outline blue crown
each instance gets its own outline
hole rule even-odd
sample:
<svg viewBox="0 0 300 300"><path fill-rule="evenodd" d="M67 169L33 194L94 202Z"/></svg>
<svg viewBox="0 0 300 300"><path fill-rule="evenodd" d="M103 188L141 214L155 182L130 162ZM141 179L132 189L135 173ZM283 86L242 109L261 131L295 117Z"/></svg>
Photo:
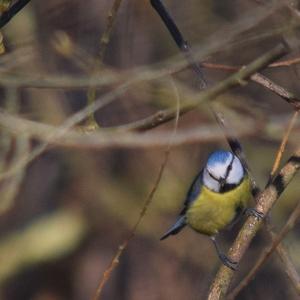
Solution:
<svg viewBox="0 0 300 300"><path fill-rule="evenodd" d="M230 151L222 150L217 150L210 154L210 155L207 161L207 165L214 166L212 165L218 164L222 164L226 162L227 160L232 158L232 154Z"/></svg>

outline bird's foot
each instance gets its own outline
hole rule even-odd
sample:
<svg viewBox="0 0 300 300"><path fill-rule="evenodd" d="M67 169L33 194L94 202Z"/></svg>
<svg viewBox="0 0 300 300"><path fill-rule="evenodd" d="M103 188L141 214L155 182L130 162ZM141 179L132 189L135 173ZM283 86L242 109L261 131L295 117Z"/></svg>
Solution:
<svg viewBox="0 0 300 300"><path fill-rule="evenodd" d="M235 271L237 270L238 262L233 261L228 257L224 254L220 254L219 257L223 264L232 270Z"/></svg>
<svg viewBox="0 0 300 300"><path fill-rule="evenodd" d="M258 219L262 219L266 216L263 213L258 211L254 208L247 208L245 212L247 216L253 216Z"/></svg>

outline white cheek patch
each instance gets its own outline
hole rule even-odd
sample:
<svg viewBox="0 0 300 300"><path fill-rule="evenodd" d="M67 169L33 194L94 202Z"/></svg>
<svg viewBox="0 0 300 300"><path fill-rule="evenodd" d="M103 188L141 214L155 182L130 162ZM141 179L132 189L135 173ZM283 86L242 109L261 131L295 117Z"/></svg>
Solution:
<svg viewBox="0 0 300 300"><path fill-rule="evenodd" d="M227 168L230 164L232 159L232 154L230 153L225 161L221 163L215 163L211 165L207 166L208 171L212 174L218 179L223 178L225 178L227 170Z"/></svg>
<svg viewBox="0 0 300 300"><path fill-rule="evenodd" d="M203 177L203 183L206 187L215 192L219 192L220 190L220 183L212 178L208 173L209 172L205 169L204 168Z"/></svg>
<svg viewBox="0 0 300 300"><path fill-rule="evenodd" d="M242 165L239 159L235 156L232 165L232 167L227 178L226 183L231 184L238 184L242 179L244 175L244 170Z"/></svg>

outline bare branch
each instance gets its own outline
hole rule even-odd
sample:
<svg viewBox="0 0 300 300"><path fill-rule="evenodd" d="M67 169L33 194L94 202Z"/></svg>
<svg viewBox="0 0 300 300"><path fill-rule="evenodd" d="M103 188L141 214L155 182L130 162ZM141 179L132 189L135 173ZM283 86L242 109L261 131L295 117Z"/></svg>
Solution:
<svg viewBox="0 0 300 300"><path fill-rule="evenodd" d="M252 269L247 275L230 294L227 298L229 299L233 299L239 294L242 289L246 287L253 278L270 255L272 251L276 249L279 256L283 256L283 258L287 263L287 265L290 270L293 268L293 272L286 272L297 290L297 286L293 283L297 282L298 275L296 270L289 258L287 251L282 243L281 245L280 243L282 239L283 239L283 235L280 240L281 233L278 237L273 231L271 224L271 220L267 217L266 222L267 230L273 241L273 245L277 243L276 247L272 248L273 246L267 248L258 260ZM297 109L294 113L284 134L279 148L275 158L274 162L269 178L267 185L268 186L272 181L276 172L279 167L282 156L284 152L292 129L297 119L299 112ZM292 214L286 225L290 223L292 219L295 224L295 215ZM280 246L280 252L277 247L280 244L281 248ZM287 233L284 227L283 230L287 235ZM290 277L293 274L294 278L290 278ZM298 211L298 205L296 209ZM300 211L300 203L299 206ZM294 275L296 272L296 276ZM293 227L289 228L292 229Z"/></svg>
<svg viewBox="0 0 300 300"><path fill-rule="evenodd" d="M252 195L254 196L258 194L260 190L255 181L252 175L245 157L240 144L237 138L233 136L230 136L230 132L228 126L226 126L225 121L223 117L220 113L215 113L215 117L225 133L226 138L232 150L240 159L247 170L251 180L252 184ZM284 266L287 274L297 291L298 290L299 282L299 276L293 264L290 259L287 251L283 244L279 243L279 247L276 248L277 253L281 259L285 264ZM273 165L268 184L272 181L275 174L278 168L289 137L292 129L297 119L298 111L295 111L284 134ZM229 297L234 298L249 282L251 273L252 279L256 274L250 272L246 277L234 290ZM271 237L272 240L278 239L272 228L270 217L265 220L266 222L266 226L267 232ZM255 271L255 272L259 270L258 266Z"/></svg>
<svg viewBox="0 0 300 300"><path fill-rule="evenodd" d="M103 289L106 283L110 277L114 269L118 266L120 258L124 251L127 247L129 243L134 237L136 233L137 229L142 221L150 205L158 187L160 182L168 160L171 151L172 141L176 133L178 125L179 119L180 101L179 94L176 87L172 81L173 88L176 94L177 104L177 114L175 120L173 132L169 138L167 149L165 150L165 154L161 165L156 179L154 184L143 206L139 216L130 233L128 237L119 247L109 266L105 271L100 281L95 294L92 300L96 300L100 298Z"/></svg>
<svg viewBox="0 0 300 300"><path fill-rule="evenodd" d="M105 52L110 40L111 33L116 19L117 14L119 10L122 0L115 0L113 3L112 7L108 13L107 20L106 28L105 29L100 40L99 56L96 58L92 72L92 74L96 74L98 69L102 65ZM90 87L87 92L88 105L89 104L91 104L95 102L96 98L96 88L94 87ZM99 127L98 124L95 119L94 112L91 112L87 121L87 126L91 126L96 128Z"/></svg>
<svg viewBox="0 0 300 300"><path fill-rule="evenodd" d="M300 147L299 147L267 188L259 194L256 200L257 204L255 208L257 211L267 215L276 201L300 168ZM240 261L247 250L252 240L262 224L263 220L255 218L254 216L248 217L229 252L229 256L233 261L240 262ZM211 300L224 299L228 290L234 274L234 271L224 266L222 266L219 270L211 287L208 298Z"/></svg>
<svg viewBox="0 0 300 300"><path fill-rule="evenodd" d="M241 84L246 84L246 80L253 74L266 66L271 62L286 54L286 50L283 45L279 45L255 60L250 64L236 73L230 76L226 79L218 83L214 86L201 93L189 102L184 103L181 107L179 114L181 115L195 108L202 103L213 99L230 89ZM110 103L131 86L135 81L129 80L129 81L121 85L113 91L107 94L97 101L78 112L68 119L54 132L48 137L47 142L41 145L36 149L27 157L22 160L8 171L1 174L1 178L8 177L18 171L25 166L43 152L44 152L50 142L62 137L74 126L86 118L88 114ZM170 109L166 115L163 118L155 120L149 120L147 124L143 126L143 129L148 129L159 125L176 116L176 109Z"/></svg>
<svg viewBox="0 0 300 300"><path fill-rule="evenodd" d="M288 140L288 139L298 117L299 113L299 111L295 111L290 121L287 129L284 135L281 143L276 156L273 166L271 171L270 176L268 183L269 183L272 181L275 174L279 167L281 159L286 147Z"/></svg>
<svg viewBox="0 0 300 300"><path fill-rule="evenodd" d="M263 265L268 259L277 247L285 237L294 227L299 218L300 214L300 201L299 201L296 207L291 214L286 223L283 227L280 232L274 239L269 247L267 247L256 262L254 266L243 280L226 298L229 300L234 299L241 291L244 288L253 280L256 274Z"/></svg>
<svg viewBox="0 0 300 300"><path fill-rule="evenodd" d="M271 62L287 53L285 49L281 44L267 53L258 58L248 65L244 67L237 72L230 76L226 79L216 84L212 87L202 92L189 103L183 104L180 111L180 115L184 114L197 107L202 102L214 99L221 94L234 87L239 85L243 85L247 84L247 79L253 75L253 74L269 65ZM169 121L174 118L176 111L173 109L168 109L166 110L157 112L157 113L134 124L125 125L120 127L120 129L124 128L126 130L147 130L158 126Z"/></svg>
<svg viewBox="0 0 300 300"><path fill-rule="evenodd" d="M300 109L300 101L299 97L298 97L291 92L277 84L262 74L256 73L251 76L251 80L268 89L282 98L295 107L295 109ZM241 67L232 66L220 64L204 63L202 63L202 66L208 68L216 69L224 71L231 71L229 72L235 71L240 69ZM269 67L272 66L282 66L292 64L292 62L299 62L300 58L294 60L270 64Z"/></svg>
<svg viewBox="0 0 300 300"><path fill-rule="evenodd" d="M14 4L6 11L1 15L0 20L0 28L4 27L15 15L27 5L30 1L31 0L19 0Z"/></svg>

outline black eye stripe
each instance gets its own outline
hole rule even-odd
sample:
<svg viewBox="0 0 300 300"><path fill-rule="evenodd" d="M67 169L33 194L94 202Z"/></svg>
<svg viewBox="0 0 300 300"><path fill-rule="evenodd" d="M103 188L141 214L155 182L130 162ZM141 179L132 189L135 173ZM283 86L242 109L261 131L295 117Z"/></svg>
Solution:
<svg viewBox="0 0 300 300"><path fill-rule="evenodd" d="M223 178L216 178L207 168L207 171L210 177L214 180L220 184L220 192L224 192L230 190L235 186L237 185L233 184L227 184L226 182L232 168L233 162L235 158L235 157L232 153L232 157L230 163L226 169L225 177Z"/></svg>
<svg viewBox="0 0 300 300"><path fill-rule="evenodd" d="M219 178L218 180L212 173L211 174L207 168L207 171L211 178L218 182L219 182Z"/></svg>

